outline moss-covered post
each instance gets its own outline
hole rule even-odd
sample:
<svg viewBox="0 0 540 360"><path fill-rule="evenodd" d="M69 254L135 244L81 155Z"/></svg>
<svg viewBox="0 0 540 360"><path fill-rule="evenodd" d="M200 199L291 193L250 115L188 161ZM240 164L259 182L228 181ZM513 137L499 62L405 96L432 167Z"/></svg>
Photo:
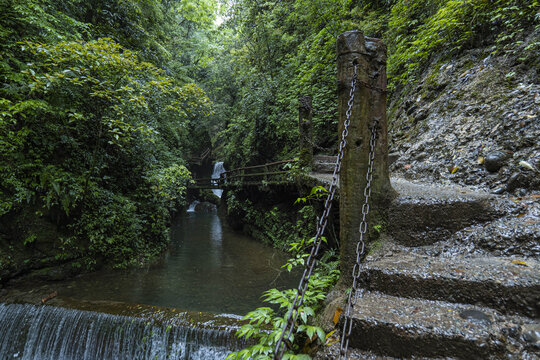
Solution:
<svg viewBox="0 0 540 360"><path fill-rule="evenodd" d="M340 175L340 238L341 272L342 284L350 286L353 266L356 260L356 245L359 239L359 226L362 219L362 206L364 202L364 189L367 181L366 176L370 146L370 128L376 118L378 119L377 138L373 170L372 190L370 201L370 212L368 218L368 235L366 245L373 240L375 231L373 227L385 222L385 210L394 194L389 181L386 112L386 46L378 39L364 37L361 31L349 31L340 35L337 40L338 94L339 134L341 139L349 99L355 64L357 64L357 84L348 135Z"/></svg>
<svg viewBox="0 0 540 360"><path fill-rule="evenodd" d="M302 167L312 166L313 157L312 120L313 113L312 104L312 96L306 96L299 99L299 162Z"/></svg>

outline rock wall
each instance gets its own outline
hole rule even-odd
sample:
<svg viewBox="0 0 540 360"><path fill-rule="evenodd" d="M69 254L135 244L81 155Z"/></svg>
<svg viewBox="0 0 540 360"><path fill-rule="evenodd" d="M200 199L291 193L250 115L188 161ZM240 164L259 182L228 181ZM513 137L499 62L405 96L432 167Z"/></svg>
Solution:
<svg viewBox="0 0 540 360"><path fill-rule="evenodd" d="M397 159L391 167L392 174L411 179L478 186L497 194L508 193L521 196L540 190L540 128L539 112L540 106L540 85L538 79L539 59L521 59L523 49L539 41L540 34L538 30L529 35L516 51L510 54L490 55L490 49L478 49L469 51L456 59L434 62L414 87L407 87L392 96L393 101L389 106L390 122L390 156Z"/></svg>

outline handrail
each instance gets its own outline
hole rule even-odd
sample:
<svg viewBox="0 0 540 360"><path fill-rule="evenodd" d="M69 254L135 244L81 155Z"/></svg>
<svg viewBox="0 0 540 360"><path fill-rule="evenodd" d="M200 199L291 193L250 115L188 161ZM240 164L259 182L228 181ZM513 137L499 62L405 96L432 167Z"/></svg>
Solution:
<svg viewBox="0 0 540 360"><path fill-rule="evenodd" d="M288 163L292 163L298 161L295 159L288 159L290 160L286 160L268 163L261 165L257 165L239 168L233 169L225 172L225 173L238 172L236 171L246 170L250 170L259 168L263 168L271 166L284 164Z"/></svg>
<svg viewBox="0 0 540 360"><path fill-rule="evenodd" d="M211 148L207 148L201 155L200 157L203 161L211 152Z"/></svg>
<svg viewBox="0 0 540 360"><path fill-rule="evenodd" d="M215 188L230 184L234 181L236 182L240 179L259 177L265 177L257 183L267 183L269 176L289 174L289 170L273 171L269 171L269 168L298 161L294 159L289 160L285 160L268 163L261 165L250 166L241 168L232 169L221 174L219 178L205 178L193 179L194 185L195 187L199 186L200 187L206 186ZM251 171L264 168L265 172L251 172ZM255 182L251 181L248 183L252 184Z"/></svg>

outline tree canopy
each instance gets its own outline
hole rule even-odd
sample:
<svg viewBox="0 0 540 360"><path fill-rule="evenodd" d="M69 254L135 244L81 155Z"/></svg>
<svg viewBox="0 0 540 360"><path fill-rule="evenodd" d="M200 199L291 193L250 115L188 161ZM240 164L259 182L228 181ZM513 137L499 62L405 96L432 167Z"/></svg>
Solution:
<svg viewBox="0 0 540 360"><path fill-rule="evenodd" d="M389 46L388 71L391 97L409 90L430 63L443 60L468 49L481 46L493 53L511 52L527 33L538 28L538 0L297 0L293 1L141 0L0 0L0 205L1 237L31 243L38 235L23 226L10 225L12 220L25 211L56 225L63 241L61 257L78 256L91 250L87 259L103 255L122 267L143 254L158 253L165 243L165 232L170 212L184 204L186 187L190 177L187 167L189 158L212 143L214 153L231 167L297 157L297 98L311 94L317 114L314 118L314 140L320 152L333 153L336 141L335 41L340 32L360 28L367 36L382 37ZM538 50L538 41L526 47L531 54Z"/></svg>
<svg viewBox="0 0 540 360"><path fill-rule="evenodd" d="M40 234L27 228L9 225L11 219L27 211L56 225L60 236L59 258L83 257L85 264L91 266L96 257L104 257L117 266L124 266L161 252L167 241L166 232L170 212L185 205L186 185L191 180L186 161L207 140L204 131L195 131L212 110L206 93L195 84L192 73L198 66L191 56L185 57L181 51L197 49L200 33L208 27L214 14L211 2L127 1L18 1L2 0L0 23L1 48L0 65L2 81L0 107L0 214L4 228L1 236L29 243L39 239Z"/></svg>

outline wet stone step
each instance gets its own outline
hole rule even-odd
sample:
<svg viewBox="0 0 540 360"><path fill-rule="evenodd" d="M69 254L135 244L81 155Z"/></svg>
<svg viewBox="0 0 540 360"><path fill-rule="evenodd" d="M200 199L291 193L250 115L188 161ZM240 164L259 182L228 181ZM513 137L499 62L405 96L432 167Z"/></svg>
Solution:
<svg viewBox="0 0 540 360"><path fill-rule="evenodd" d="M313 160L313 171L320 173L332 173L334 170L337 157L336 156L316 155Z"/></svg>
<svg viewBox="0 0 540 360"><path fill-rule="evenodd" d="M333 173L335 166L335 164L333 163L314 163L313 166L313 171L320 173Z"/></svg>
<svg viewBox="0 0 540 360"><path fill-rule="evenodd" d="M323 155L315 155L313 158L314 161L317 162L335 163L337 158L337 156Z"/></svg>
<svg viewBox="0 0 540 360"><path fill-rule="evenodd" d="M441 257L436 258L420 255L399 253L397 254L366 262L363 270L362 285L365 289L379 291L392 295L413 298L419 298L480 305L490 307L507 314L519 314L531 317L540 317L540 262L533 260L528 260L524 262L510 258L496 257L445 258Z"/></svg>
<svg viewBox="0 0 540 360"><path fill-rule="evenodd" d="M455 304L436 301L401 298L375 292L365 292L363 297L359 298L354 311L353 325L350 346L355 349L371 351L381 355L405 358L414 356L437 357L450 357L462 359L488 359L511 358L522 359L521 354L534 353L538 348L539 343L527 338L529 328L539 329L532 319L516 316L504 316L492 309L460 304Z"/></svg>
<svg viewBox="0 0 540 360"><path fill-rule="evenodd" d="M385 355L380 355L372 352L366 351L362 351L354 348L352 349L348 349L348 360L394 360L405 359L403 358L398 358ZM340 347L339 343L337 343L325 348L317 353L313 360L335 360L339 359ZM453 360L453 358L445 357L431 358L424 357L412 356L407 358L411 360Z"/></svg>
<svg viewBox="0 0 540 360"><path fill-rule="evenodd" d="M391 178L392 187L400 194L392 202L389 208L388 219L388 230L391 235L398 243L408 246L419 246L432 244L450 236L457 231L472 225L486 222L502 216L502 212L499 208L497 202L493 196L484 192L463 187L415 183L399 178Z"/></svg>

